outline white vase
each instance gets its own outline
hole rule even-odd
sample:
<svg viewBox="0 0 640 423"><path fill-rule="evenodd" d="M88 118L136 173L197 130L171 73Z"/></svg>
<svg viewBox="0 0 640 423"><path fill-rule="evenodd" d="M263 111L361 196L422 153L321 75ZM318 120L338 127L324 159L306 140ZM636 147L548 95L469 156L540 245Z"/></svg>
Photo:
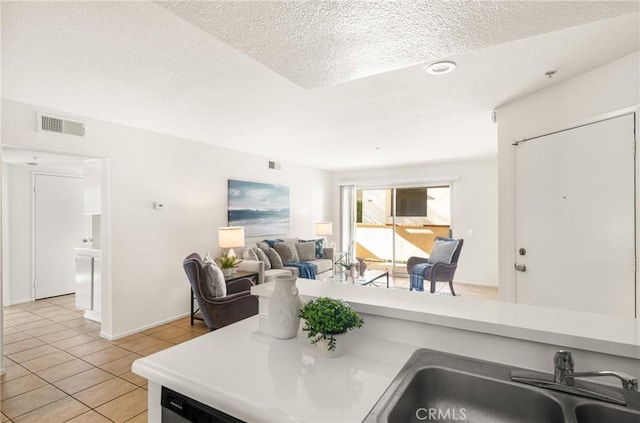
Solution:
<svg viewBox="0 0 640 423"><path fill-rule="evenodd" d="M346 332L339 334L332 335L336 341L335 348L334 350L329 350L329 338L327 335L327 339L321 339L315 343L316 349L323 355L330 358L336 358L341 356L345 353L347 348L346 343Z"/></svg>
<svg viewBox="0 0 640 423"><path fill-rule="evenodd" d="M232 268L223 268L221 269L224 277L228 277L232 276L234 269Z"/></svg>
<svg viewBox="0 0 640 423"><path fill-rule="evenodd" d="M300 312L302 305L302 300L295 285L297 278L291 275L289 276L277 276L274 291L269 301L268 308L268 313L272 336L278 339L288 339L296 336L300 327Z"/></svg>

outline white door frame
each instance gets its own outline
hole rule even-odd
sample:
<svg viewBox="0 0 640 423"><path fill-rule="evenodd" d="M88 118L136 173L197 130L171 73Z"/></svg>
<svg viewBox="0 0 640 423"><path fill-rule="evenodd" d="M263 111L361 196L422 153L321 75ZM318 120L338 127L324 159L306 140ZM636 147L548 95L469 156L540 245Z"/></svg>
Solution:
<svg viewBox="0 0 640 423"><path fill-rule="evenodd" d="M35 279L36 267L36 203L36 194L35 190L36 178L39 175L44 176L67 177L82 179L83 175L71 174L62 172L40 171L34 171L31 177L32 181L31 182L31 301L36 301L36 283Z"/></svg>
<svg viewBox="0 0 640 423"><path fill-rule="evenodd" d="M8 228L8 213L5 212L5 208L8 203L8 196L6 187L7 185L7 173L5 167L0 163L2 167L1 185L0 189L1 193L1 204L2 212L0 213L2 218L1 225L2 230L0 230L2 247L2 254L1 258L2 268L2 275L0 276L3 282L0 285L0 295L2 295L2 307L10 305L9 303L11 296L10 284L4 283L9 279L8 254L8 249L9 243L6 228Z"/></svg>

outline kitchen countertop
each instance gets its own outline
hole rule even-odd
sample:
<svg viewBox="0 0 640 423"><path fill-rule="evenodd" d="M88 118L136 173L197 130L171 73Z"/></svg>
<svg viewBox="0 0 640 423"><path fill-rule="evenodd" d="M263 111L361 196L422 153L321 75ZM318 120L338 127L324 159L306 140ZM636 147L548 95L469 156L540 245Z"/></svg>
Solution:
<svg viewBox="0 0 640 423"><path fill-rule="evenodd" d="M273 289L273 283L254 286L251 291L260 297L260 314L197 338L135 361L131 370L149 380L149 421L160 421L159 388L164 386L248 422L359 422L363 420L410 356L417 348L430 348L537 370L550 371L553 352L560 346L578 348L580 366L597 369L608 368L636 373L640 347L638 324L634 320L571 311L501 303L476 299L419 294L399 290L299 279L297 285L304 299L326 296L343 298L364 316L365 326L347 334L348 349L344 356L332 359L318 353L301 330L293 340L277 340L267 335L269 326L266 306ZM605 353L595 356L585 350Z"/></svg>
<svg viewBox="0 0 640 423"><path fill-rule="evenodd" d="M75 247L74 250L75 251L77 255L81 255L95 257L101 257L101 249L90 248L86 247Z"/></svg>
<svg viewBox="0 0 640 423"><path fill-rule="evenodd" d="M417 346L387 341L375 335L375 323L370 319L361 330L349 333L348 350L344 356L334 359L325 357L318 353L301 331L295 339L277 340L258 331L260 316L255 316L134 362L133 371L158 384L169 388L248 422L278 422L293 421L316 422L361 422L368 413Z"/></svg>
<svg viewBox="0 0 640 423"><path fill-rule="evenodd" d="M477 332L581 349L640 360L640 320L616 316L569 310L472 298L431 295L397 289L388 289L342 283L298 279L296 284L305 300L325 296L340 298L348 302L359 312ZM260 297L270 297L273 290L273 282L252 287L252 293Z"/></svg>

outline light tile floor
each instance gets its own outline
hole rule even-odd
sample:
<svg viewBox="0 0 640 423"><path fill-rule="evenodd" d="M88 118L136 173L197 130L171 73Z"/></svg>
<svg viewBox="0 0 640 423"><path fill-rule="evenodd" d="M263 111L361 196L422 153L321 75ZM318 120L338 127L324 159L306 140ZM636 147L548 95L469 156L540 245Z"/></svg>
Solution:
<svg viewBox="0 0 640 423"><path fill-rule="evenodd" d="M456 295L479 298L490 300L498 300L498 291L496 287L477 285L465 283L454 283L454 290ZM405 289L409 290L409 278L392 277L390 280L390 287ZM442 295L450 295L450 288L448 282L436 282L436 293ZM428 295L429 282L425 282L425 291Z"/></svg>
<svg viewBox="0 0 640 423"><path fill-rule="evenodd" d="M35 422L56 423L60 422L89 423L114 422L147 422L147 380L131 372L131 364L137 358L151 354L209 332L208 328L199 320L192 328L188 317L114 341L108 341L99 337L100 325L83 318L83 312L75 307L75 295L66 295L4 308L4 349L6 374L2 376L0 387L1 423L8 422L22 423ZM497 300L497 288L455 283L454 288L460 295ZM390 288L408 289L409 279L391 277ZM449 293L448 283L437 283L437 292Z"/></svg>
<svg viewBox="0 0 640 423"><path fill-rule="evenodd" d="M89 423L114 422L147 422L147 380L131 372L131 365L134 360L209 332L208 328L198 320L192 328L188 317L114 341L107 341L99 337L100 325L83 318L83 312L75 308L75 295L66 295L8 307L4 307L4 349L6 374L2 376L0 387L1 422L14 422L18 423L37 422L55 423L60 422Z"/></svg>
<svg viewBox="0 0 640 423"><path fill-rule="evenodd" d="M498 300L498 292L497 287L486 286L467 283L461 283L455 282L454 289L457 296L472 297L490 300ZM393 289L409 289L410 282L408 277L400 276L395 276L389 275L389 287ZM436 294L443 295L450 295L450 288L448 282L436 282ZM375 281L376 286L381 287L386 287L386 280L384 277ZM380 271L389 271L388 267L380 266L370 266L370 268ZM428 295L429 282L425 280L425 291ZM424 293L415 293L418 295Z"/></svg>

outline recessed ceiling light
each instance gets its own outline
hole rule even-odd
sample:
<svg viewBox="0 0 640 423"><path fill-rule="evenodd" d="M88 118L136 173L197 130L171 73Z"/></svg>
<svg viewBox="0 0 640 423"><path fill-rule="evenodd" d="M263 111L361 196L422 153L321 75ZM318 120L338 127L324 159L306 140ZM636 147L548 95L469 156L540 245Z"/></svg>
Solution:
<svg viewBox="0 0 640 423"><path fill-rule="evenodd" d="M445 74L451 72L456 68L456 64L454 62L446 61L438 62L429 65L425 67L426 72L433 75L440 75Z"/></svg>

